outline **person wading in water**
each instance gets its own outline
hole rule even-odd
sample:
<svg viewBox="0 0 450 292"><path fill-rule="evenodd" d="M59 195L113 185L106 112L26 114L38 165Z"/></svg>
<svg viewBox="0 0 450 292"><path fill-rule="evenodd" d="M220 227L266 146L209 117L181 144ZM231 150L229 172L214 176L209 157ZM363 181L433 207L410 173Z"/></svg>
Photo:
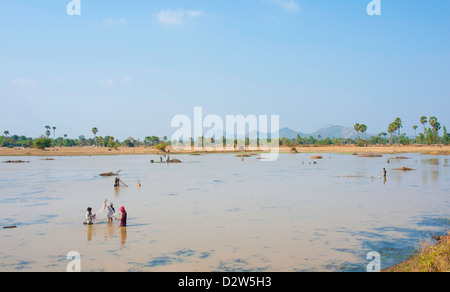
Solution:
<svg viewBox="0 0 450 292"><path fill-rule="evenodd" d="M127 225L127 213L124 207L123 206L119 209L121 213L120 215L117 219L119 222L120 220L120 227L126 227Z"/></svg>

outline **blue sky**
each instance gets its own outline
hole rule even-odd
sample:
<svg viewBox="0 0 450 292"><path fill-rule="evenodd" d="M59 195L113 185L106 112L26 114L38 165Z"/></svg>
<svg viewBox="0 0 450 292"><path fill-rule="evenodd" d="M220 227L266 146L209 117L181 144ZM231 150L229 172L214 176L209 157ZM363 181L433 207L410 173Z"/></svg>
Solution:
<svg viewBox="0 0 450 292"><path fill-rule="evenodd" d="M83 135L90 137L92 127L98 127L100 136L111 135L121 139L131 136L137 139L150 135L171 136L176 129L170 128L171 120L177 114L193 115L194 106L202 106L205 114L231 114L280 115L280 126L308 133L313 132L327 124L353 126L356 122L367 124L369 134L386 131L388 124L398 116L402 118L406 133L413 134L412 126L419 123L420 116L437 116L442 126L450 126L450 1L405 1L382 0L382 16L368 16L365 9L370 0L248 0L208 1L204 0L158 1L81 0L81 16L68 16L65 9L70 1L2 0L0 11L0 130L30 136L43 135L45 125L57 126L57 135L67 134L73 138Z"/></svg>

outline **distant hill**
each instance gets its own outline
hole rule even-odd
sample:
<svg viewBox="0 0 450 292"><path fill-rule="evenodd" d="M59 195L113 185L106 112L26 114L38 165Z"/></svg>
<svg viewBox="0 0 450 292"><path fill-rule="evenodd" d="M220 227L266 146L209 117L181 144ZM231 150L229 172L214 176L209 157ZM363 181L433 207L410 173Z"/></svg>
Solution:
<svg viewBox="0 0 450 292"><path fill-rule="evenodd" d="M306 135L300 132L297 132L289 128L285 127L285 128L280 129L279 133L279 137L289 138L290 139L295 139L299 134L302 137L306 137Z"/></svg>
<svg viewBox="0 0 450 292"><path fill-rule="evenodd" d="M317 139L320 134L322 140L323 139L328 137L331 138L341 138L346 139L351 138L353 139L357 137L357 133L353 128L336 125L327 125L312 133L307 134L293 130L287 127L283 128L279 130L279 137L282 138L296 139L298 134L303 138L308 138L312 136ZM244 137L239 136L235 134L235 138L238 138L242 139L250 136L247 132ZM365 133L366 137L369 138L374 134ZM259 132L251 132L255 136L259 136ZM224 137L228 134L224 132ZM360 138L362 136L360 132ZM268 136L270 137L270 133Z"/></svg>
<svg viewBox="0 0 450 292"><path fill-rule="evenodd" d="M311 134L314 137L318 137L319 134L322 138L330 137L328 138L345 138L343 139L353 138L357 137L356 130L355 132L354 128L346 127L334 125L328 125Z"/></svg>
<svg viewBox="0 0 450 292"><path fill-rule="evenodd" d="M279 136L291 139L295 139L299 135L302 137L307 137L312 136L316 138L320 135L322 139L327 137L332 138L341 138L345 139L352 138L357 138L357 133L353 128L336 125L327 125L315 132L309 134L305 134L301 132L297 132L289 128L284 128L280 129ZM367 138L375 135L366 133Z"/></svg>

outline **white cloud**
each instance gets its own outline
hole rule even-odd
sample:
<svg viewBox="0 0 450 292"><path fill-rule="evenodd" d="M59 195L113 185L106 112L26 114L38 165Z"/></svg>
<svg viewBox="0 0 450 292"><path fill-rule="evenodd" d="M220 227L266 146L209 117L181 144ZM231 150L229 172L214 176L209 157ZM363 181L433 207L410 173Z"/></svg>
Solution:
<svg viewBox="0 0 450 292"><path fill-rule="evenodd" d="M201 11L189 10L187 12L186 10L186 15L190 18L198 17L203 15L203 13Z"/></svg>
<svg viewBox="0 0 450 292"><path fill-rule="evenodd" d="M283 9L290 12L296 13L300 12L300 7L295 0L265 0L271 3L273 3L277 5Z"/></svg>
<svg viewBox="0 0 450 292"><path fill-rule="evenodd" d="M183 25L183 24L186 19L190 19L199 17L203 15L203 12L195 10L187 10L181 9L173 10L169 9L167 10L161 11L157 13L157 18L158 22L166 25L175 26L179 26Z"/></svg>
<svg viewBox="0 0 450 292"><path fill-rule="evenodd" d="M23 87L25 87L37 85L37 82L35 80L31 79L21 78L16 78L18 79L13 79L11 83L16 86Z"/></svg>
<svg viewBox="0 0 450 292"><path fill-rule="evenodd" d="M100 81L101 86L102 85L109 86L113 86L115 82L114 81L113 79L106 79L108 80L104 80Z"/></svg>
<svg viewBox="0 0 450 292"><path fill-rule="evenodd" d="M128 76L124 76L116 82L116 80L112 79L105 79L100 81L99 83L104 86L112 86L116 84L120 84L120 82L125 83L129 83L133 80Z"/></svg>

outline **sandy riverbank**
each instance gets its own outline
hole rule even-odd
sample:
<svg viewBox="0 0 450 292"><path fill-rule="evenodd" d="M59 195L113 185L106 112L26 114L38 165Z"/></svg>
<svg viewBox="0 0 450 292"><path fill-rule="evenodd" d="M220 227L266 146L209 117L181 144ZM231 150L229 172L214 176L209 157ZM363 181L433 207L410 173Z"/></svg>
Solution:
<svg viewBox="0 0 450 292"><path fill-rule="evenodd" d="M152 147L142 147L129 148L120 147L116 150L111 148L103 147L99 148L91 147L56 147L43 150L28 148L0 148L0 156L42 156L46 157L57 156L79 156L102 155L160 155L164 153ZM420 153L424 154L441 155L450 155L450 146L419 146L371 146L367 147L345 146L335 146L305 147L299 146L295 148L298 153L336 153L347 154L372 152L382 154ZM170 154L196 154L221 153L262 152L260 151L209 151L205 150L201 151L189 151L185 150L179 151L174 151L170 146L165 150L170 150ZM280 147L280 153L293 153L292 147Z"/></svg>

